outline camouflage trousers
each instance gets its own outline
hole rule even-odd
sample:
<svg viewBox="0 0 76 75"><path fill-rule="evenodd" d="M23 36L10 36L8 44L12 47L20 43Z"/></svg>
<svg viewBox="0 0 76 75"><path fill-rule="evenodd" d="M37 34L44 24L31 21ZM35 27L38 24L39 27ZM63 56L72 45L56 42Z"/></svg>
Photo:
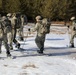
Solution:
<svg viewBox="0 0 76 75"><path fill-rule="evenodd" d="M76 31L73 31L71 35L71 38L70 43L73 44L74 44L74 37L76 37Z"/></svg>
<svg viewBox="0 0 76 75"><path fill-rule="evenodd" d="M20 41L22 37L23 38L24 34L23 36L23 26L21 27L18 29L17 28L18 37L19 35L19 39Z"/></svg>
<svg viewBox="0 0 76 75"><path fill-rule="evenodd" d="M35 39L35 42L38 48L43 51L44 49L44 48L45 36L40 36L39 38L38 34Z"/></svg>
<svg viewBox="0 0 76 75"><path fill-rule="evenodd" d="M4 34L2 38L0 38L0 52L1 52L2 40L3 42L3 43L6 49L6 53L9 54L10 54L8 43L7 36L7 34Z"/></svg>
<svg viewBox="0 0 76 75"><path fill-rule="evenodd" d="M7 37L9 46L10 49L13 49L13 37L12 32L8 32L10 33L7 33Z"/></svg>
<svg viewBox="0 0 76 75"><path fill-rule="evenodd" d="M12 37L13 43L15 43L16 45L19 44L17 40L16 41L17 29L13 28L15 29L12 29L12 31L13 39Z"/></svg>
<svg viewBox="0 0 76 75"><path fill-rule="evenodd" d="M7 37L10 50L11 49L13 49L13 43L17 44L15 45L19 44L17 40L16 39L17 29L12 28L12 31L8 33L7 32Z"/></svg>

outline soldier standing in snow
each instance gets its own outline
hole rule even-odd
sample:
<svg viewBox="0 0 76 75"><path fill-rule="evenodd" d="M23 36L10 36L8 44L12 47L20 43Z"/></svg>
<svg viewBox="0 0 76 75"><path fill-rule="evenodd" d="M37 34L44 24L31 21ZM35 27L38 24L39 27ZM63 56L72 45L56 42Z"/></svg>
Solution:
<svg viewBox="0 0 76 75"><path fill-rule="evenodd" d="M5 22L3 23L6 23L7 29L7 37L10 50L13 50L13 44L12 46L13 42L13 39L12 41L13 35L12 34L12 30L11 19L10 21L11 17L11 13L8 13L7 15L7 19L3 21Z"/></svg>
<svg viewBox="0 0 76 75"><path fill-rule="evenodd" d="M21 41L25 40L23 38L23 33L24 21L24 15L21 15L17 18L21 20L20 21L19 24L20 22L20 27L18 29L19 37L20 42Z"/></svg>
<svg viewBox="0 0 76 75"><path fill-rule="evenodd" d="M15 43L17 48L20 48L20 43L16 40L17 28L17 24L18 26L17 22L17 18L15 13L13 13L12 16L11 20L10 18L12 27L12 32L13 38L12 39L14 43Z"/></svg>
<svg viewBox="0 0 76 75"><path fill-rule="evenodd" d="M1 54L1 50L2 40L4 44L5 45L7 57L11 57L11 56L8 44L7 35L6 28L5 24L2 23L5 22L1 20L0 23L0 52ZM7 18L5 17L4 17L5 19Z"/></svg>
<svg viewBox="0 0 76 75"><path fill-rule="evenodd" d="M43 54L44 46L45 39L46 35L46 33L43 33L42 27L43 29L43 24L41 23L45 21L44 20L42 21L42 20L41 16L37 16L36 19L37 22L35 26L32 30L33 31L37 31L37 36L36 34L35 42L37 46L39 49L40 50L37 50L38 53ZM31 30L29 29L28 29L29 31Z"/></svg>
<svg viewBox="0 0 76 75"><path fill-rule="evenodd" d="M76 21L75 17L73 17L71 18L72 24L72 30L71 39L70 44L71 42L71 47L74 47L74 37L76 37Z"/></svg>

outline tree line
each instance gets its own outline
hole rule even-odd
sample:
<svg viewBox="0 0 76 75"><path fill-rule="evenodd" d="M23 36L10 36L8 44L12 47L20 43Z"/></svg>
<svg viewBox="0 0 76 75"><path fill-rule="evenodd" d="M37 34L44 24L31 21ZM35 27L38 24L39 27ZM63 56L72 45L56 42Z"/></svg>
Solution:
<svg viewBox="0 0 76 75"><path fill-rule="evenodd" d="M38 15L42 15L42 17L47 17L51 19L52 20L62 20L66 21L70 20L70 17L75 16L76 16L76 0L0 0L0 13L10 13L8 12L12 13L21 12L22 14L26 14L27 16L28 17L34 20L34 18Z"/></svg>

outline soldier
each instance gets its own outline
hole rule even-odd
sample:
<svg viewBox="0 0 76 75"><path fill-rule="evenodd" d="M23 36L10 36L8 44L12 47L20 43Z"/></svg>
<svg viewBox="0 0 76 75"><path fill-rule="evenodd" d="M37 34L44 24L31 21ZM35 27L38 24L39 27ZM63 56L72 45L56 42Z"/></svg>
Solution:
<svg viewBox="0 0 76 75"><path fill-rule="evenodd" d="M19 36L19 40L21 41L25 40L23 38L23 33L24 21L24 16L20 14L17 16L17 23L19 27L17 27L18 34Z"/></svg>
<svg viewBox="0 0 76 75"><path fill-rule="evenodd" d="M72 25L72 30L71 39L70 44L71 42L71 47L74 47L74 37L76 37L76 21L75 17L71 17Z"/></svg>
<svg viewBox="0 0 76 75"><path fill-rule="evenodd" d="M15 12L14 14L13 12L12 16L11 20L10 18L12 27L12 32L13 38L12 39L14 43L15 43L17 48L20 48L20 43L16 40L17 28L17 20Z"/></svg>
<svg viewBox="0 0 76 75"><path fill-rule="evenodd" d="M27 25L28 21L27 17L28 16L24 15L24 24Z"/></svg>
<svg viewBox="0 0 76 75"><path fill-rule="evenodd" d="M7 57L11 57L11 56L8 44L7 41L8 43L7 36L6 27L4 23L3 25L3 21L0 21L0 52L1 54L1 50L2 40L4 44L5 45ZM5 17L4 17L5 19L7 18Z"/></svg>
<svg viewBox="0 0 76 75"><path fill-rule="evenodd" d="M45 36L47 36L45 34L41 34L40 31L40 26L42 25L41 16L37 16L36 19L37 23L36 24L37 29L36 27L37 31L37 35L35 39L35 42L39 49L38 51L37 49L37 52L42 54L44 49Z"/></svg>
<svg viewBox="0 0 76 75"><path fill-rule="evenodd" d="M43 25L42 24L42 17L41 16L37 16L36 19L37 22L34 29L31 30L33 31L37 31L37 36L36 34L35 42L37 46L39 49L40 50L37 50L38 53L43 54L44 46L44 45L46 34L41 32L43 31L41 30ZM27 30L30 31L30 29Z"/></svg>
<svg viewBox="0 0 76 75"><path fill-rule="evenodd" d="M7 19L3 21L6 23L7 29L7 37L9 45L10 50L13 50L13 44L12 46L13 42L12 37L13 37L12 32L12 27L10 19L11 19L11 13L8 13L7 15Z"/></svg>

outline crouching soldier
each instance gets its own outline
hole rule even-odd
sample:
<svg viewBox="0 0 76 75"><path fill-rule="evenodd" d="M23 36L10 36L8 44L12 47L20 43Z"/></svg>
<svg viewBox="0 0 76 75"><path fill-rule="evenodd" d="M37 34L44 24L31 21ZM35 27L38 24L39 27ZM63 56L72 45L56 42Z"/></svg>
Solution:
<svg viewBox="0 0 76 75"><path fill-rule="evenodd" d="M4 44L5 45L7 57L11 57L10 50L9 49L7 37L7 33L5 29L5 27L2 23L2 21L0 21L0 52L1 54L1 50L2 40Z"/></svg>

